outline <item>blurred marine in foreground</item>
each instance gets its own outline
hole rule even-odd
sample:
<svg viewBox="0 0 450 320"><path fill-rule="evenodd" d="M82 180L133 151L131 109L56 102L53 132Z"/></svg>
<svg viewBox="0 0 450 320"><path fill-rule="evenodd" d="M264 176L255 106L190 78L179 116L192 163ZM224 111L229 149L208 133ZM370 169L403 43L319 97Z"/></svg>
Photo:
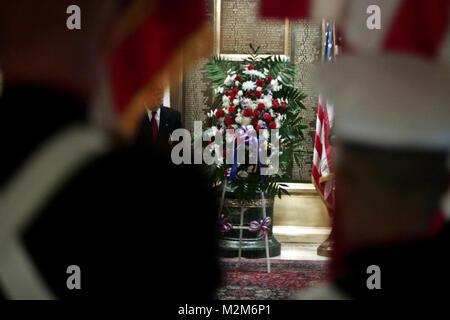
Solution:
<svg viewBox="0 0 450 320"><path fill-rule="evenodd" d="M1 142L3 149L0 171L1 193L0 228L0 297L7 299L102 298L151 298L156 294L161 298L180 299L211 298L218 278L218 269L215 257L216 236L215 231L216 202L208 182L195 167L173 166L167 156L149 152L146 148L131 147L122 142L115 142L88 122L88 108L111 49L111 38L118 20L132 1L75 1L81 7L81 30L66 29L66 9L72 1L57 0L40 2L22 0L6 1L0 4L0 58L4 86L0 101L2 113ZM155 70L161 61L154 59L149 65ZM71 275L81 270L79 282Z"/></svg>
<svg viewBox="0 0 450 320"><path fill-rule="evenodd" d="M369 298L401 299L418 298L442 298L442 291L450 286L449 263L445 256L450 246L448 216L443 215L442 203L448 184L448 155L450 146L450 0L427 1L415 0L318 0L278 1L262 0L261 12L264 17L300 19L329 19L334 20L342 38L343 50L338 61L319 70L317 89L333 102L335 109L335 132L338 143L334 164L336 172L336 205L333 232L335 246L331 263L332 279L328 284L299 295L299 299L336 299Z"/></svg>

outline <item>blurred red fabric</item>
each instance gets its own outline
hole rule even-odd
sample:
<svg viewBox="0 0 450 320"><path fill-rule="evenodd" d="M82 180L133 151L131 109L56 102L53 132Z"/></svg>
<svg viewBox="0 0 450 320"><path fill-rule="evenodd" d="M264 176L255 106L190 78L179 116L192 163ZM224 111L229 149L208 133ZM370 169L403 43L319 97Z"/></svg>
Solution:
<svg viewBox="0 0 450 320"><path fill-rule="evenodd" d="M207 19L205 2L201 0L187 0L169 1L159 0L149 14L147 19L132 33L127 36L120 44L111 57L110 71L111 83L116 110L120 113L124 111L134 96L157 72L161 71L191 34L200 29Z"/></svg>
<svg viewBox="0 0 450 320"><path fill-rule="evenodd" d="M303 19L308 17L310 12L311 0L276 0L278 1L270 0L262 0L261 3L260 12L263 17L274 18L284 18L286 17L292 19Z"/></svg>
<svg viewBox="0 0 450 320"><path fill-rule="evenodd" d="M449 20L450 4L450 0L436 0L432 1L412 0L403 1L397 11L394 19L385 38L384 45L384 49L388 51L394 51L424 56L434 58L439 52L448 27Z"/></svg>

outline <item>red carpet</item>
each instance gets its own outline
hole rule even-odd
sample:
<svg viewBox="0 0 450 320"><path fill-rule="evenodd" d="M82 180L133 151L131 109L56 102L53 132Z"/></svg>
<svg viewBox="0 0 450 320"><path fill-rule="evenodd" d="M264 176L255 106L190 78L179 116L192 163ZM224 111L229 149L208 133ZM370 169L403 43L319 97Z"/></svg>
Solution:
<svg viewBox="0 0 450 320"><path fill-rule="evenodd" d="M237 258L227 259L222 257L221 264L223 275L223 284L218 290L217 295L217 299L222 300L280 300L287 299L300 290L317 285L327 277L328 265L327 261L318 261L276 260L271 261L272 272L269 275L266 270L266 259L242 259L240 267Z"/></svg>

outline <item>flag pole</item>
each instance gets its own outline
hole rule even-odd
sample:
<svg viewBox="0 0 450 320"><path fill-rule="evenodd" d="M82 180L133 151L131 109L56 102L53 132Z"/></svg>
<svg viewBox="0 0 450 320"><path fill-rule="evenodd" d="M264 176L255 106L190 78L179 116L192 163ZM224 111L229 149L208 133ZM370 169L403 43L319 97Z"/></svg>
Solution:
<svg viewBox="0 0 450 320"><path fill-rule="evenodd" d="M334 60L338 54L338 49L336 45L336 39L335 22L328 22L324 19L322 19L322 64L329 61L329 59ZM331 219L333 218L331 205L324 196L321 189L321 185L323 178L332 179L332 173L330 173L325 177L323 176L319 178L317 182L313 175L312 177L312 181L317 191L321 197L326 206L329 215ZM320 245L317 249L317 254L321 256L325 256L330 257L333 249L333 239L331 235L332 230L330 234ZM331 41L332 38L331 51L329 46ZM320 96L319 99L319 104L318 109L320 106ZM328 30L330 26L333 30ZM325 139L329 139L329 137L325 137ZM313 164L313 171L314 169L314 162ZM327 34L329 32L332 34ZM319 118L316 119L319 121ZM317 134L317 127L316 132Z"/></svg>

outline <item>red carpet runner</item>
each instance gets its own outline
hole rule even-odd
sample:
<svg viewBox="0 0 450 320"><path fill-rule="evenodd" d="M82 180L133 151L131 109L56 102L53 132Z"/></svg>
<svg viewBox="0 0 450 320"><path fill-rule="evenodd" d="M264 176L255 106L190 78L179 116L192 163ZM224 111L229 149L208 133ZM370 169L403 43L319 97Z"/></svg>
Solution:
<svg viewBox="0 0 450 320"><path fill-rule="evenodd" d="M279 300L288 299L294 294L300 290L310 287L316 286L327 277L328 267L327 261L271 260L272 271L269 275L266 271L266 263L265 259L242 259L240 267L237 258L227 259L223 258L220 262L223 274L222 285L217 292L217 299L222 300Z"/></svg>

